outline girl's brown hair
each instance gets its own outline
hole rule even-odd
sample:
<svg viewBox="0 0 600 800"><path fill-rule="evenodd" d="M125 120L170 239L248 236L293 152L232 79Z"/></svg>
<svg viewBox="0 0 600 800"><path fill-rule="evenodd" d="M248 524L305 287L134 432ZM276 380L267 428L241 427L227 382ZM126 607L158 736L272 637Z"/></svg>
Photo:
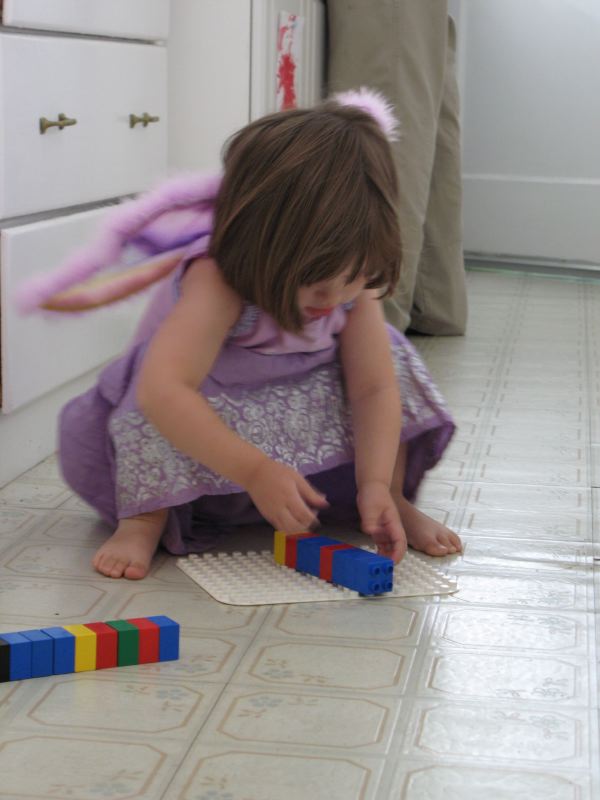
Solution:
<svg viewBox="0 0 600 800"><path fill-rule="evenodd" d="M367 275L367 287L384 289L383 297L391 293L398 280L401 250L397 213L397 181L389 142L373 117L357 108L328 101L313 109L294 109L260 118L236 133L225 146L223 181L215 205L215 218L210 250L229 285L247 301L267 311L285 330L298 331L303 326L297 298L298 288L336 277L350 268L349 282L361 273Z"/></svg>

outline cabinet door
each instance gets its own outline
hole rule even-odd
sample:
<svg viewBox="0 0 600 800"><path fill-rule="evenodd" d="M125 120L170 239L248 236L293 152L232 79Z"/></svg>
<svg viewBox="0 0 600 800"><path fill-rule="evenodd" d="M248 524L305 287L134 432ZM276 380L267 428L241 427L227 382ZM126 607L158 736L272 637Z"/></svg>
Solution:
<svg viewBox="0 0 600 800"><path fill-rule="evenodd" d="M139 191L155 183L166 171L166 49L162 46L38 36L4 34L0 35L0 217L8 217L96 201ZM62 128L51 127L41 134L40 118L56 121L60 113L77 122ZM130 127L130 114L140 115L150 114L156 121Z"/></svg>
<svg viewBox="0 0 600 800"><path fill-rule="evenodd" d="M597 0L562 1L558 0L491 0L487 2L465 2L461 10L459 43L464 103L463 121L464 243L467 252L497 260L579 266L600 265L600 8Z"/></svg>
<svg viewBox="0 0 600 800"><path fill-rule="evenodd" d="M2 7L2 25L25 28L82 33L119 37L154 40L167 38L169 19L169 0L4 0Z"/></svg>
<svg viewBox="0 0 600 800"><path fill-rule="evenodd" d="M42 271L54 269L73 250L92 235L107 209L103 208L30 224L4 228L0 232L0 298L2 385L2 411L6 414L92 369L120 352L133 330L146 299L126 301L113 307L78 315L21 315L15 307L14 296L18 286Z"/></svg>

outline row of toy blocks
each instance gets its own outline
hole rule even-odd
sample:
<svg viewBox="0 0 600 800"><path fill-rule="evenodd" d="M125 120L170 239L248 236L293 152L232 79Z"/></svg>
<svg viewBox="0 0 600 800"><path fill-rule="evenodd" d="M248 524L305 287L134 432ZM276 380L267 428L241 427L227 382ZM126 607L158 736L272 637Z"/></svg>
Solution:
<svg viewBox="0 0 600 800"><path fill-rule="evenodd" d="M0 682L122 666L171 660L177 660L179 656L179 625L167 616L159 616L77 624L0 634Z"/></svg>
<svg viewBox="0 0 600 800"><path fill-rule="evenodd" d="M277 563L318 577L322 579L353 590L365 595L376 595L391 591L393 587L393 572L394 564L392 560L334 539L309 533L291 534L276 530L274 542L274 558Z"/></svg>

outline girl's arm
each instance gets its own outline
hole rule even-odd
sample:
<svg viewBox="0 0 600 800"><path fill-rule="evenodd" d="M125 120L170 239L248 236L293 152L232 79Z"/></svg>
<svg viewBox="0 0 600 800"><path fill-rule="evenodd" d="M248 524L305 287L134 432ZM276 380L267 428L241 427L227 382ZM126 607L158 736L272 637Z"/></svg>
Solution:
<svg viewBox="0 0 600 800"><path fill-rule="evenodd" d="M220 419L198 392L198 387L211 369L230 329L239 317L243 302L224 281L215 263L210 260L198 259L187 270L182 282L181 298L153 338L144 358L137 388L137 400L141 411L179 451L243 486L249 474L264 455L233 433Z"/></svg>
<svg viewBox="0 0 600 800"><path fill-rule="evenodd" d="M364 483L381 482L390 487L399 445L402 414L401 400L392 360L389 335L385 326L383 313L377 290L364 290L359 297L340 336L340 353L348 400L351 408L355 446L356 479L359 492Z"/></svg>
<svg viewBox="0 0 600 800"><path fill-rule="evenodd" d="M271 460L258 448L242 439L223 422L197 389L210 371L231 328L238 318L242 307L242 300L224 281L216 264L211 259L198 259L189 266L183 279L181 298L154 336L145 355L140 372L136 398L141 412L178 450L247 490L263 515L276 526L291 531L304 530L315 521L315 516L309 505L318 507L325 504L323 498L294 470Z"/></svg>
<svg viewBox="0 0 600 800"><path fill-rule="evenodd" d="M399 514L397 504L390 491L396 460L399 452L402 411L400 395L394 372L388 333L385 326L380 302L374 291L364 291L359 297L340 336L341 358L348 400L350 405L355 443L355 465L357 489L357 503L363 531L372 536L379 553L399 562L406 550L406 537Z"/></svg>

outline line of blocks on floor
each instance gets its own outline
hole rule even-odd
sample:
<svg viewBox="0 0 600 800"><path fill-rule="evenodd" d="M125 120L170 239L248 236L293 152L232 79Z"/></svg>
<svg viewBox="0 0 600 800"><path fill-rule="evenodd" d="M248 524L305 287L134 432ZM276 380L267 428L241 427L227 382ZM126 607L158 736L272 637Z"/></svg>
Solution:
<svg viewBox="0 0 600 800"><path fill-rule="evenodd" d="M76 624L0 634L0 682L170 660L177 660L179 656L179 624L167 616L158 616ZM393 560L337 540L311 533L289 534L276 530L274 538L274 559L277 563L367 595L377 595L393 590Z"/></svg>
<svg viewBox="0 0 600 800"><path fill-rule="evenodd" d="M320 578L324 580L353 590L365 595L377 595L392 591L394 564L393 560L331 538L310 533L288 534L282 531L276 531L274 538L274 559L277 563Z"/></svg>
<svg viewBox="0 0 600 800"><path fill-rule="evenodd" d="M76 624L7 633L0 633L0 682L147 663L175 660L179 659L179 641L180 627L178 623L166 616L158 616Z"/></svg>

